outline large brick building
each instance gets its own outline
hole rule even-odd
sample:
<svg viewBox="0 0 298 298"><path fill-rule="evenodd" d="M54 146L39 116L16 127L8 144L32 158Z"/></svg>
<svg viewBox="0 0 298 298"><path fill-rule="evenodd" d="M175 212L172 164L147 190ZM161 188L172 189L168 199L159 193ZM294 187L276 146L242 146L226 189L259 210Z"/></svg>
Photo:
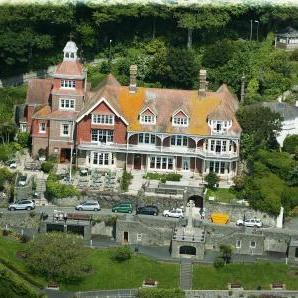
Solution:
<svg viewBox="0 0 298 298"><path fill-rule="evenodd" d="M130 86L121 86L111 73L95 90L90 90L85 70L77 57L77 47L73 41L69 41L64 48L64 59L55 72L52 79L36 79L29 82L25 112L27 127L32 136L32 154L36 156L40 148L46 149L49 154L58 154L61 162L68 162L72 155L74 161L79 167L100 168L122 168L151 171L164 171L193 172L203 174L213 171L226 178L235 176L239 157L239 146L241 129L234 114L238 106L238 100L224 84L215 92L207 91L206 71L201 69L199 78L200 84L199 90L182 90L138 87L136 83L137 71L136 65L130 67Z"/></svg>

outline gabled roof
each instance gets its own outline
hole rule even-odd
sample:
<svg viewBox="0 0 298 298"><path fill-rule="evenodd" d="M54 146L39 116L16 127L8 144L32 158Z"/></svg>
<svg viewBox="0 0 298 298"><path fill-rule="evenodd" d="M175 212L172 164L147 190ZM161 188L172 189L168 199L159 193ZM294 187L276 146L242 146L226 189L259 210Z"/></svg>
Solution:
<svg viewBox="0 0 298 298"><path fill-rule="evenodd" d="M52 80L50 79L31 79L28 83L28 87L27 91L26 102L29 105L39 105L48 104L48 99L49 101L50 94L52 87Z"/></svg>
<svg viewBox="0 0 298 298"><path fill-rule="evenodd" d="M189 118L189 112L185 106L183 104L182 106L175 110L172 114L173 117L179 113L180 112L182 112L185 116Z"/></svg>
<svg viewBox="0 0 298 298"><path fill-rule="evenodd" d="M145 111L150 110L150 112L156 116L157 116L158 113L154 107L149 104L147 104L143 106L139 114L140 115L145 112Z"/></svg>
<svg viewBox="0 0 298 298"><path fill-rule="evenodd" d="M126 125L129 125L123 114L118 101L119 92L121 87L120 83L118 82L112 74L109 74L104 81L99 84L93 92L91 96L78 116L77 121L78 123L86 115L93 111L100 103L104 102L117 116L121 118Z"/></svg>

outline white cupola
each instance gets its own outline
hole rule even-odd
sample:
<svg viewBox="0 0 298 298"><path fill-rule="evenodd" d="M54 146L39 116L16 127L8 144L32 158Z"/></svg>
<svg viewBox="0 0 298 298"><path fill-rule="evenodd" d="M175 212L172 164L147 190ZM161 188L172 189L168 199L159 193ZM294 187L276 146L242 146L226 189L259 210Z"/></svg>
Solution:
<svg viewBox="0 0 298 298"><path fill-rule="evenodd" d="M76 61L77 59L77 53L78 49L76 45L76 43L71 40L67 42L66 45L63 50L64 53L64 57L63 61Z"/></svg>

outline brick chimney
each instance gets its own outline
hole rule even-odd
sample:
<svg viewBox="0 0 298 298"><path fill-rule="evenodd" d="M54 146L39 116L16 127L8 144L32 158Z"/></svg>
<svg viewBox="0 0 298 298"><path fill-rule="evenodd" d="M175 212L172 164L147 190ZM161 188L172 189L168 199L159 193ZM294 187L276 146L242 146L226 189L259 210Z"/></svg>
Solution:
<svg viewBox="0 0 298 298"><path fill-rule="evenodd" d="M199 75L199 95L202 96L206 96L206 94L208 83L206 79L207 77L207 71L205 69L201 69Z"/></svg>
<svg viewBox="0 0 298 298"><path fill-rule="evenodd" d="M136 82L137 74L137 65L131 65L130 68L130 77L129 92L131 93L135 93L137 89L137 80Z"/></svg>

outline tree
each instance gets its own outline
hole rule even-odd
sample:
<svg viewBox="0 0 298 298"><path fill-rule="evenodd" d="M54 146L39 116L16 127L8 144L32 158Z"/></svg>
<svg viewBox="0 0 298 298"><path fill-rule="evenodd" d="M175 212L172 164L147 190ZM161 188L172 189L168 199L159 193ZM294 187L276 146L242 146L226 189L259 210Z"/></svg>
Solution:
<svg viewBox="0 0 298 298"><path fill-rule="evenodd" d="M295 167L289 172L287 180L289 185L292 186L298 186L298 166Z"/></svg>
<svg viewBox="0 0 298 298"><path fill-rule="evenodd" d="M281 125L282 117L279 113L271 111L268 107L251 106L241 108L237 112L237 118L243 130L243 133L253 136L254 142L254 146L261 146L259 145L267 146L272 136L276 137L277 133L281 130Z"/></svg>
<svg viewBox="0 0 298 298"><path fill-rule="evenodd" d="M170 87L190 89L192 88L198 76L198 65L197 65L194 57L194 53L192 50L184 49L178 49L180 48L174 49L174 48L169 51L167 59L167 63L169 66L170 70L168 74L169 83Z"/></svg>
<svg viewBox="0 0 298 298"><path fill-rule="evenodd" d="M218 176L215 172L210 172L205 178L206 183L207 181L207 186L208 188L213 190L213 188L214 190L217 183L218 185L219 180L220 180Z"/></svg>
<svg viewBox="0 0 298 298"><path fill-rule="evenodd" d="M232 255L232 249L231 245L226 245L222 244L224 245L220 245L220 250L222 257L225 262L225 264L226 264L230 263Z"/></svg>
<svg viewBox="0 0 298 298"><path fill-rule="evenodd" d="M283 150L291 154L295 154L298 147L298 135L290 135L286 137L283 143Z"/></svg>
<svg viewBox="0 0 298 298"><path fill-rule="evenodd" d="M62 281L74 281L79 279L88 274L91 268L86 260L88 255L87 250L84 246L82 240L75 235L56 232L50 233L38 234L29 244L26 250L27 259L26 260L27 265L32 272L44 276L47 280Z"/></svg>

